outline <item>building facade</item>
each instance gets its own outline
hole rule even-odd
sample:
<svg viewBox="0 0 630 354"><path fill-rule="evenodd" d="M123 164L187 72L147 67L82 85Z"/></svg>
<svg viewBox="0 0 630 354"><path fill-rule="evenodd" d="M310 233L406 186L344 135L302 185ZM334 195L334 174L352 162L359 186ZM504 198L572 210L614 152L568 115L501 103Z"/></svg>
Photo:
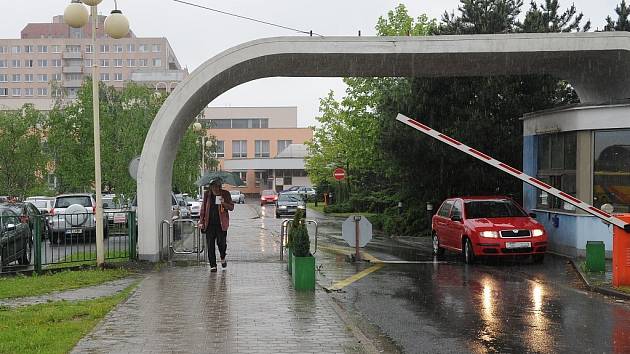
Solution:
<svg viewBox="0 0 630 354"><path fill-rule="evenodd" d="M208 134L215 137L217 143L216 156L220 162L220 168L237 173L246 184L240 188L243 193L250 195L257 195L263 190L268 189L283 190L295 185L311 186L311 183L304 169L304 158L306 154L305 142L313 140L313 128L298 128L297 123L297 107L207 107L200 120L203 125L208 128Z"/></svg>
<svg viewBox="0 0 630 354"><path fill-rule="evenodd" d="M63 16L55 16L52 23L30 23L26 25L18 39L0 39L0 107L6 109L18 108L25 103L33 103L37 109L48 110L56 99L74 99L85 78L91 76L93 64L99 64L100 80L106 85L121 88L130 81L151 86L159 90L170 91L188 75L187 70L182 68L166 38L152 38L137 37L131 30L126 38L116 39L107 36L102 30L105 16L99 16L100 27L97 36L97 48L93 48L91 42L91 26L75 29L70 27L63 22Z"/></svg>

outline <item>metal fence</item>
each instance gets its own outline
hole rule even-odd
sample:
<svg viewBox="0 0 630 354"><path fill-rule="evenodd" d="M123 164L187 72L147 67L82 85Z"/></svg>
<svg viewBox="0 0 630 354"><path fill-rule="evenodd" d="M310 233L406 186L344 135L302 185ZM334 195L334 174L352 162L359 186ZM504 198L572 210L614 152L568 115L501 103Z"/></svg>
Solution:
<svg viewBox="0 0 630 354"><path fill-rule="evenodd" d="M96 264L96 226L95 213L74 213L72 214L60 214L12 217L3 218L0 214L0 273L34 271L39 272L52 269ZM136 213L132 211L120 211L112 212L104 211L104 235L105 259L109 262L116 262L136 259L137 231Z"/></svg>

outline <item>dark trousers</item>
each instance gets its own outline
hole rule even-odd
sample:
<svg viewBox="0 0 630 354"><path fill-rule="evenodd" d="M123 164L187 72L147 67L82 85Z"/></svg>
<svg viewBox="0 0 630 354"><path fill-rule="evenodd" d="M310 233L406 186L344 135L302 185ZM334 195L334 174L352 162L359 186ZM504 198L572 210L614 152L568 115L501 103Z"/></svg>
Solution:
<svg viewBox="0 0 630 354"><path fill-rule="evenodd" d="M208 225L208 229L206 231L206 239L208 259L211 266L217 266L216 254L215 249L215 241L219 251L220 255L222 259L225 258L227 245L226 241L227 231L223 231L220 225Z"/></svg>

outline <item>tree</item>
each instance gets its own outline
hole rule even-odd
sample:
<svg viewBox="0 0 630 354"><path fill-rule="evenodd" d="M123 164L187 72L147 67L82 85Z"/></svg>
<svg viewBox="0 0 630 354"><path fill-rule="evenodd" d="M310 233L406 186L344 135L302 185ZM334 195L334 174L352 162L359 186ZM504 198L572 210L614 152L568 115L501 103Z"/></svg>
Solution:
<svg viewBox="0 0 630 354"><path fill-rule="evenodd" d="M23 197L32 193L43 193L46 189L46 181L47 173L46 166L47 158L43 150L43 133L41 128L44 116L31 105L27 104L17 111L0 111L0 151L4 152L0 156L0 195L14 195Z"/></svg>
<svg viewBox="0 0 630 354"><path fill-rule="evenodd" d="M562 13L560 13L560 5L558 0L545 0L545 4L538 5L532 0L530 9L527 13L523 23L519 25L521 31L531 33L567 32L581 31L585 32L589 31L591 27L591 22L587 21L585 25L581 27L581 22L583 19L583 13L578 14L574 4Z"/></svg>
<svg viewBox="0 0 630 354"><path fill-rule="evenodd" d="M630 6L626 5L626 1L622 0L620 4L614 9L617 15L617 20L613 21L609 15L606 19L607 24L604 26L604 31L630 31L630 22L628 18L630 14Z"/></svg>

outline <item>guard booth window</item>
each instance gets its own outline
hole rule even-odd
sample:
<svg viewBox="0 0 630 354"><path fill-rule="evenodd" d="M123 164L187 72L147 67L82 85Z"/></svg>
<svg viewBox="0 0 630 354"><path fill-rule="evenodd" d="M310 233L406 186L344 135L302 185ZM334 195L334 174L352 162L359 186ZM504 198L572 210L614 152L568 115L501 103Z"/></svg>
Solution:
<svg viewBox="0 0 630 354"><path fill-rule="evenodd" d="M626 213L630 212L630 129L617 129L619 130L601 131L594 132L594 165L593 188L593 204L598 208L605 204L612 204L614 213Z"/></svg>
<svg viewBox="0 0 630 354"><path fill-rule="evenodd" d="M538 171L537 175L538 179L573 196L576 196L576 164L577 136L576 132L568 132L564 133L559 133L542 135L538 136ZM541 190L537 190L537 208L561 210L567 212L571 212L575 211L575 207Z"/></svg>

